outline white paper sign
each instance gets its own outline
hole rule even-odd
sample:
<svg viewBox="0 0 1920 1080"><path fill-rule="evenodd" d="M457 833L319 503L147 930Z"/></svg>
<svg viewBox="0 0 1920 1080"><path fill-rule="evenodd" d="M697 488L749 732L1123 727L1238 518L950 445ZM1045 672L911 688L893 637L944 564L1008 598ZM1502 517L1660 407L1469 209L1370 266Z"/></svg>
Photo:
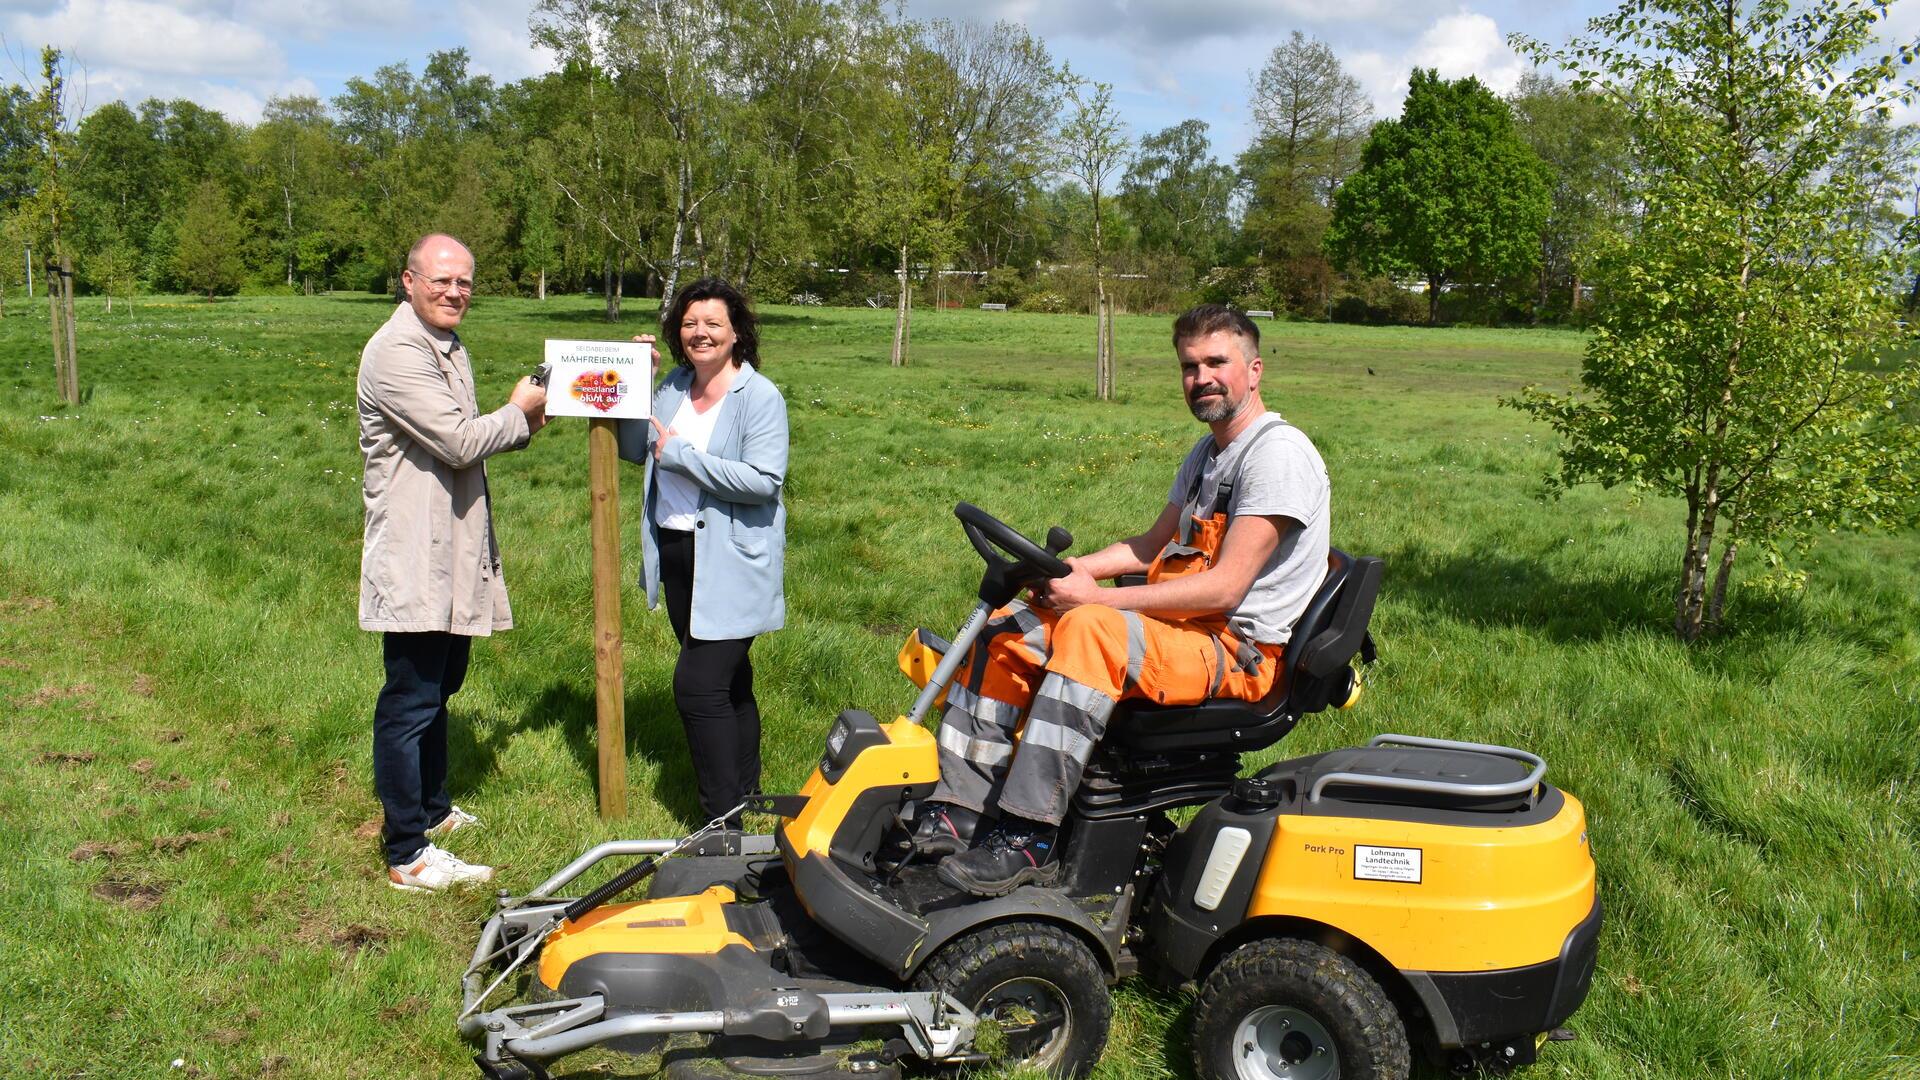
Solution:
<svg viewBox="0 0 1920 1080"><path fill-rule="evenodd" d="M549 367L546 413L550 416L645 419L648 415L651 386L650 344L639 342L548 339L545 343L545 360Z"/></svg>
<svg viewBox="0 0 1920 1080"><path fill-rule="evenodd" d="M1422 849L1356 845L1354 851L1354 879L1419 883L1422 879Z"/></svg>

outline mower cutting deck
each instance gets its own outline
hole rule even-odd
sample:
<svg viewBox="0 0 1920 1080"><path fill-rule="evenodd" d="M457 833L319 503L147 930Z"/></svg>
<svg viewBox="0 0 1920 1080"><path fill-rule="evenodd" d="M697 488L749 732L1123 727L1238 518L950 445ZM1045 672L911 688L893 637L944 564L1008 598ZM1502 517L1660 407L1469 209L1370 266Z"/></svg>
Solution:
<svg viewBox="0 0 1920 1080"><path fill-rule="evenodd" d="M922 630L910 638L900 663L923 688L910 714L888 725L852 709L831 725L820 765L797 796L756 797L745 809L777 818L772 834L747 837L737 855L694 855L723 818L687 839L602 843L522 898L505 897L483 931L463 986L462 1032L481 1047L475 1060L489 1077L542 1077L553 1060L590 1046L661 1055L665 1071L806 1077L894 1075L902 1064L1028 1064L1062 1076L1082 1076L1099 1059L1111 1017L1109 984L1139 973L1170 987L1195 985L1194 1066L1203 1078L1405 1078L1415 1048L1461 1071L1527 1064L1587 995L1601 918L1582 805L1545 782L1541 758L1509 748L1404 736L1276 764L1241 778L1240 755L1275 743L1305 714L1358 699L1353 659L1373 656L1367 628L1382 564L1337 553L1284 655L1287 678L1272 700L1166 707L1126 704L1114 714L1062 830L1062 883L983 900L944 886L926 861L886 862L881 839L934 789L939 759L925 720L990 612L1042 577L1060 576L1070 536L1056 527L1044 548L967 503L955 511L987 565L976 609L951 645ZM648 857L576 901L559 895L605 859ZM615 902L650 875L650 900ZM487 1008L504 987L527 1003ZM1168 812L1198 806L1190 822L1176 828Z"/></svg>

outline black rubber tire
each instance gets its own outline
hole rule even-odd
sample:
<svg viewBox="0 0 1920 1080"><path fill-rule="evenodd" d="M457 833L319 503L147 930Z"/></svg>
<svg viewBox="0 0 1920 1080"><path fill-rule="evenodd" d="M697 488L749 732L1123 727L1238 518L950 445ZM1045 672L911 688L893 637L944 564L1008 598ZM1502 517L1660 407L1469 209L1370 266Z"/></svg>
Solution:
<svg viewBox="0 0 1920 1080"><path fill-rule="evenodd" d="M1085 1076L1097 1062L1108 1038L1112 1009L1103 968L1085 943L1061 927L1035 921L995 924L951 940L930 958L913 980L917 990L940 989L979 1014L1007 1025L1005 1050L992 1061L995 1068L1019 1065L1032 1066L1067 1080ZM1043 1018L1035 1031L1023 1031L1015 1026L1026 1014L1020 1004L1030 997L1038 999L1028 1007ZM1038 1048L1021 1045L1038 1036L1046 1039Z"/></svg>
<svg viewBox="0 0 1920 1080"><path fill-rule="evenodd" d="M1406 1080L1411 1070L1411 1053L1404 1022L1376 981L1355 962L1323 946L1294 938L1262 939L1240 947L1219 963L1203 982L1193 1009L1192 1049L1196 1075L1204 1080L1272 1080L1276 1077L1332 1075L1344 1080ZM1242 1061L1246 1040L1237 1038L1243 1023L1252 1021L1261 1010L1296 1010L1333 1039L1334 1072L1307 1064L1296 1069Z"/></svg>

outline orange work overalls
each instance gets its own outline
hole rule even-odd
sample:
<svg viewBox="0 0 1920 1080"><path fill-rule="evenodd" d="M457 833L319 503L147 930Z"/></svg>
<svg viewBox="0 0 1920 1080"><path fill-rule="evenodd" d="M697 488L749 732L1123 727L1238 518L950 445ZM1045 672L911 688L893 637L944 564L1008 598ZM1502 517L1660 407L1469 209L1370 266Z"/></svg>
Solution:
<svg viewBox="0 0 1920 1080"><path fill-rule="evenodd" d="M948 692L940 733L941 781L931 798L981 811L997 802L1000 812L1058 825L1117 700L1137 697L1165 704L1191 704L1217 697L1256 701L1269 693L1279 675L1281 647L1242 641L1229 629L1226 617L1170 621L1092 603L1059 613L1018 602L994 613ZM1216 564L1229 520L1228 510L1243 452L1207 507L1197 506L1205 468L1196 469L1177 533L1148 567L1149 584L1203 571ZM1275 421L1243 436L1255 441L1282 422Z"/></svg>

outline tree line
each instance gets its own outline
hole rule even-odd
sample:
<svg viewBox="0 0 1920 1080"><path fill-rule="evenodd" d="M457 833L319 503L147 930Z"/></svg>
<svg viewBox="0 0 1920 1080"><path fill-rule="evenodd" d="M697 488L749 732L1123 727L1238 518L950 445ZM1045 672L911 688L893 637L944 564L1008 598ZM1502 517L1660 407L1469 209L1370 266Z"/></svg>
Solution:
<svg viewBox="0 0 1920 1080"><path fill-rule="evenodd" d="M489 294L596 291L616 319L623 295L669 293L690 274L724 273L770 301L895 304L903 349L914 304L997 302L1041 311L1163 310L1204 298L1320 319L1563 321L1579 308L1578 250L1601 216L1619 212L1627 155L1601 99L1536 75L1503 100L1478 83L1415 72L1404 115L1381 122L1327 45L1295 32L1249 77L1255 139L1234 161L1219 160L1202 119L1136 134L1100 87L1053 60L1044 42L1020 26L906 21L875 0L541 0L529 32L558 58L557 70L503 85L473 71L464 49L431 54L420 72L398 63L350 80L334 98L275 97L252 125L187 100L106 103L76 121L44 85L0 89L0 290L20 291L27 244L70 252L76 289L99 295L391 289L410 239L431 228L468 238ZM1411 159L1408 141L1450 148L1417 168L1356 186L1348 182Z"/></svg>
<svg viewBox="0 0 1920 1080"><path fill-rule="evenodd" d="M1690 642L1724 621L1737 556L1746 551L1763 591L1793 591L1807 579L1792 563L1826 530L1911 528L1920 518L1920 387L1914 131L1893 117L1920 98L1920 41L1886 42L1890 0L1626 0L1563 47L1515 37L1514 47L1569 78L1530 74L1504 99L1477 81L1414 70L1400 116L1381 119L1327 45L1295 32L1250 77L1254 141L1231 165L1217 160L1201 119L1135 136L1103 86L1076 75L1021 26L909 21L865 0L538 0L530 33L560 59L558 70L499 87L457 49L350 80L334 99L276 98L250 127L187 101L109 104L72 123L59 54L45 50L38 85L0 90L0 304L37 261L47 278L59 391L78 405L72 299L78 288L123 298L145 290L392 289L412 238L438 228L468 240L487 293L596 289L612 321L629 289L667 297L691 274L725 274L767 301L893 305L893 363L906 363L914 306L992 301L1035 310L1094 313L1096 394L1114 395L1110 314L1214 300L1315 319L1588 323L1592 327L1576 389L1529 388L1506 400L1560 434L1550 492L1592 482L1674 497L1686 510L1672 627Z"/></svg>

